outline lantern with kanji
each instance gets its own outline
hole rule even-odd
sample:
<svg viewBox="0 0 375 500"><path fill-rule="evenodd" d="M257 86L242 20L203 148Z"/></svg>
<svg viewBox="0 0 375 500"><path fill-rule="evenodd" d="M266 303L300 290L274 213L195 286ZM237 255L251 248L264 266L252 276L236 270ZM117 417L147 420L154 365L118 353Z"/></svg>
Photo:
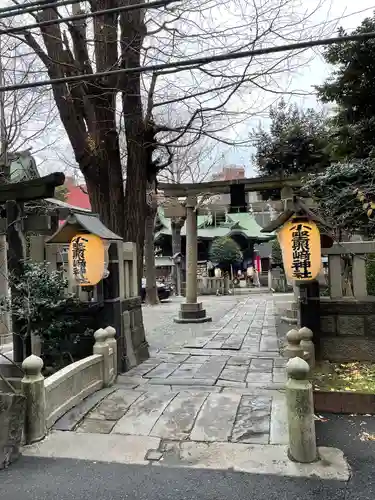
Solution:
<svg viewBox="0 0 375 500"><path fill-rule="evenodd" d="M106 269L106 249L103 240L94 234L89 234L81 233L74 236L70 242L68 255L69 269L71 275L75 282L80 286L89 286L96 285L104 276Z"/></svg>
<svg viewBox="0 0 375 500"><path fill-rule="evenodd" d="M299 282L316 280L322 268L322 261L321 254L322 248L330 248L333 243L332 237L325 233L325 229L329 228L328 224L318 216L310 210L308 206L299 198L294 196L291 207L286 209L275 219L270 222L266 227L261 230L262 233L276 233L281 248L285 274L289 281L295 281ZM317 223L323 228L323 233L320 232Z"/></svg>
<svg viewBox="0 0 375 500"><path fill-rule="evenodd" d="M321 241L320 232L315 222L307 219L295 218L285 223L280 229L277 234L280 245L282 251L284 268L287 278L296 281L307 281L316 279L320 272L322 264L321 257Z"/></svg>
<svg viewBox="0 0 375 500"><path fill-rule="evenodd" d="M73 213L68 213L65 221L54 234L45 242L50 245L56 245L65 247L69 245L68 252L68 269L72 284L84 287L96 286L102 280L108 276L109 250L111 243L119 242L122 245L122 238L114 233L104 226L95 214L87 213L75 212Z"/></svg>

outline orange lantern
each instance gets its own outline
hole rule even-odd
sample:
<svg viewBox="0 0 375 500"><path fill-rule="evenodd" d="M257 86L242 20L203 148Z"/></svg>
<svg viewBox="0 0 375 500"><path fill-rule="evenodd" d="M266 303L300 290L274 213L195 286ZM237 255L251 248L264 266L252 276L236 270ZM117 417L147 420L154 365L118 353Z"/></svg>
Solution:
<svg viewBox="0 0 375 500"><path fill-rule="evenodd" d="M95 285L102 279L105 274L105 244L101 238L93 234L86 234L78 234L73 237L70 243L68 256L70 273L79 286L90 286Z"/></svg>
<svg viewBox="0 0 375 500"><path fill-rule="evenodd" d="M302 220L297 218L284 224L282 228L278 231L278 238L282 252L285 274L290 280L305 281L314 280L318 275L321 269L322 264L321 257L321 243L320 232L316 224L310 220Z"/></svg>

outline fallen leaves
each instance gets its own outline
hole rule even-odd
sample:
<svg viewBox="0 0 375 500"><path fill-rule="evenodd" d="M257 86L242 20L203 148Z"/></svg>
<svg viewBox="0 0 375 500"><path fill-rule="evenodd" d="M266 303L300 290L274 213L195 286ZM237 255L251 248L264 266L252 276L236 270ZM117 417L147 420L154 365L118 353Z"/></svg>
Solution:
<svg viewBox="0 0 375 500"><path fill-rule="evenodd" d="M360 436L360 440L363 441L375 441L375 435L367 432L362 432Z"/></svg>
<svg viewBox="0 0 375 500"><path fill-rule="evenodd" d="M315 421L326 422L328 421L328 419L320 415L314 415L314 419Z"/></svg>
<svg viewBox="0 0 375 500"><path fill-rule="evenodd" d="M346 363L337 363L323 362L316 366L314 373L314 389L335 392L339 391L375 394L375 363L356 362Z"/></svg>

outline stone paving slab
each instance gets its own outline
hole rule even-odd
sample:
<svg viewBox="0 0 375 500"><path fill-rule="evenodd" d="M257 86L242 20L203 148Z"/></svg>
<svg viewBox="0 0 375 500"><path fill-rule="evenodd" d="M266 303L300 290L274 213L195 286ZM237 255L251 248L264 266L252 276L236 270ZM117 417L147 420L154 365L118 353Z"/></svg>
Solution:
<svg viewBox="0 0 375 500"><path fill-rule="evenodd" d="M91 395L85 399L80 403L70 410L65 414L58 420L56 422L53 427L54 430L67 431L73 431L78 424L88 413L88 412L105 398L114 392L117 389L114 387L107 388L102 389Z"/></svg>
<svg viewBox="0 0 375 500"><path fill-rule="evenodd" d="M157 378L157 377L161 378L165 378L172 374L179 366L179 365L175 363L163 362L157 366L147 373L146 378Z"/></svg>
<svg viewBox="0 0 375 500"><path fill-rule="evenodd" d="M29 457L60 458L98 462L137 465L145 465L155 467L176 467L219 470L228 470L256 474L272 474L281 476L300 477L318 477L324 480L336 480L347 482L350 476L350 469L342 451L333 448L326 448L322 447L318 449L320 460L311 464L300 464L290 461L287 454L287 445L268 445L233 443L224 442L208 443L188 441L169 441L165 442L159 438L140 436L93 434L53 431L45 440L23 448L22 454Z"/></svg>
<svg viewBox="0 0 375 500"><path fill-rule="evenodd" d="M77 428L77 432L82 433L90 433L109 434L112 430L116 423L116 421L90 419L88 416L81 425Z"/></svg>
<svg viewBox="0 0 375 500"><path fill-rule="evenodd" d="M193 393L181 392L173 400L156 423L151 432L150 435L157 437L180 440L188 439L189 436L194 424L196 416L204 403L208 395L203 393Z"/></svg>
<svg viewBox="0 0 375 500"><path fill-rule="evenodd" d="M223 380L233 381L240 382L244 382L248 372L248 366L246 365L242 366L230 365L228 366L227 366L221 371L220 375L220 379Z"/></svg>
<svg viewBox="0 0 375 500"><path fill-rule="evenodd" d="M117 434L138 435L148 436L159 418L168 405L174 398L175 394L174 393L147 393L143 395L134 403L123 417L118 421L113 430L113 433Z"/></svg>
<svg viewBox="0 0 375 500"><path fill-rule="evenodd" d="M234 394L210 394L206 400L198 416L195 424L190 436L190 440L199 441L211 442L218 441L226 441L230 438L237 413L237 409L241 399L241 396Z"/></svg>
<svg viewBox="0 0 375 500"><path fill-rule="evenodd" d="M324 480L331 480L348 481L350 474L350 469L342 451L337 449L320 447L318 451L320 460L311 464L301 464L293 462L288 458L288 447L284 445L272 445L229 443L220 442L212 443L184 442L180 443L171 443L162 461L156 462L155 466L168 466L220 470L230 470L254 474L270 474L294 477L309 477L314 478L318 477ZM285 497L281 490L280 498Z"/></svg>
<svg viewBox="0 0 375 500"><path fill-rule="evenodd" d="M271 405L271 398L247 396L243 396L240 403L237 414L235 423L232 432L231 440L235 442L250 443L256 443L267 444L269 441L270 419Z"/></svg>
<svg viewBox="0 0 375 500"><path fill-rule="evenodd" d="M179 347L157 350L154 357L119 377L115 391L90 409L83 420L75 428L81 434L121 434L137 436L151 436L168 440L185 441L262 443L276 442L283 443L287 435L286 418L286 408L282 406L283 395L275 389L283 389L285 384L285 361L280 357L273 313L274 309L271 296L261 296L243 300L219 321L188 341L184 340ZM178 325L175 332L174 345L178 344Z"/></svg>
<svg viewBox="0 0 375 500"><path fill-rule="evenodd" d="M27 456L57 458L69 458L78 460L82 460L148 465L147 454L150 449L157 449L160 445L160 439L156 438L140 436L135 436L94 434L54 431L42 441L33 445L24 447L22 451L23 455Z"/></svg>
<svg viewBox="0 0 375 500"><path fill-rule="evenodd" d="M102 401L93 411L88 414L88 418L94 420L98 420L117 421L125 414L130 407L140 396L140 394L134 391L130 390L119 389L113 393Z"/></svg>
<svg viewBox="0 0 375 500"><path fill-rule="evenodd" d="M271 416L270 421L270 444L288 444L289 437L288 433L287 412L286 401L284 397L273 397L272 400Z"/></svg>

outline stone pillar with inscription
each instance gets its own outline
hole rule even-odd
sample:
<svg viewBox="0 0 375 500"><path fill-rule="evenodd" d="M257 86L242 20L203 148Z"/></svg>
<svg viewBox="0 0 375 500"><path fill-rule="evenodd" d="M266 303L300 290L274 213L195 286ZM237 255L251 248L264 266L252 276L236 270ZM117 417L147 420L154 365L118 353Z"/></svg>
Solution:
<svg viewBox="0 0 375 500"><path fill-rule="evenodd" d="M197 259L198 255L197 248L198 244L197 239L197 218L196 207L197 201L196 197L190 196L186 202L186 302L181 304L178 318L173 319L177 323L196 323L209 322L213 318L206 316L206 310L202 308L202 303L197 301Z"/></svg>
<svg viewBox="0 0 375 500"><path fill-rule="evenodd" d="M8 264L7 253L7 241L6 237L5 232L0 234L0 299L5 299L9 298ZM10 343L12 339L10 315L6 310L0 312L0 345Z"/></svg>

